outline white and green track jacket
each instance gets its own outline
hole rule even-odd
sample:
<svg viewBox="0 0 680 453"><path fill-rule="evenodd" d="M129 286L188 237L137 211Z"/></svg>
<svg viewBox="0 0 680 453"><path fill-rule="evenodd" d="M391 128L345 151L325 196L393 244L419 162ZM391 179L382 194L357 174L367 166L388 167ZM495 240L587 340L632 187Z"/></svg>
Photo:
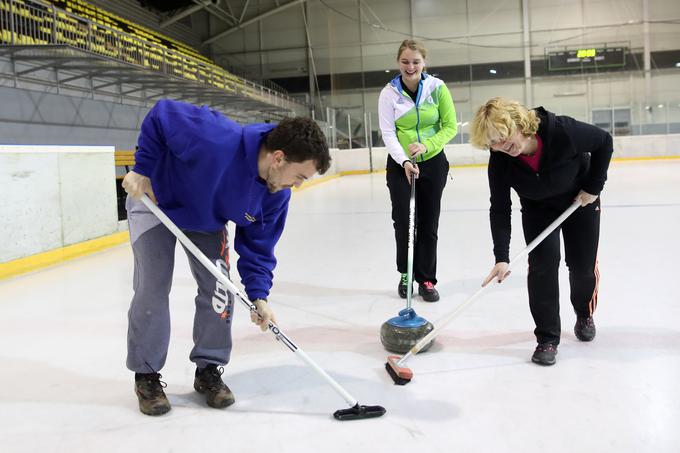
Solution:
<svg viewBox="0 0 680 453"><path fill-rule="evenodd" d="M415 103L403 89L401 83L400 74L391 80L382 90L379 97L379 123L382 133L383 140L391 157L400 165L411 158L408 152L408 145L415 142L420 142L426 146L427 151L416 158L417 162L422 162L430 159L442 151L444 146L455 136L457 131L456 112L449 90L443 81L423 72Z"/></svg>

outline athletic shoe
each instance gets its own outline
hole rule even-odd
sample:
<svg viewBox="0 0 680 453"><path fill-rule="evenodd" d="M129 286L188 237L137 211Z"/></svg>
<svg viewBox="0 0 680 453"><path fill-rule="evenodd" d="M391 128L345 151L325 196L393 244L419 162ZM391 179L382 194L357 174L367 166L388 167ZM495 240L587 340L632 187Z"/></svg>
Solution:
<svg viewBox="0 0 680 453"><path fill-rule="evenodd" d="M437 302L440 298L438 291L435 289L434 284L430 281L425 281L419 284L418 292L425 302Z"/></svg>
<svg viewBox="0 0 680 453"><path fill-rule="evenodd" d="M407 298L408 284L408 274L402 272L398 286L398 293L401 298Z"/></svg>
<svg viewBox="0 0 680 453"><path fill-rule="evenodd" d="M538 344L531 358L532 362L544 366L550 366L555 364L556 362L557 346L549 343L543 344Z"/></svg>
<svg viewBox="0 0 680 453"><path fill-rule="evenodd" d="M578 340L586 342L592 341L596 335L596 328L592 316L587 317L577 317L577 319L574 328L574 333Z"/></svg>

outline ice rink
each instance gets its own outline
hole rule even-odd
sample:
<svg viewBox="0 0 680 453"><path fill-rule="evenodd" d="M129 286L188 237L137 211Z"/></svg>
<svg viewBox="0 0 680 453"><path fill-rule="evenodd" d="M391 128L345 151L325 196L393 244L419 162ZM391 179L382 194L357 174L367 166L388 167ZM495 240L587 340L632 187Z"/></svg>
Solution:
<svg viewBox="0 0 680 453"><path fill-rule="evenodd" d="M183 251L179 246L171 302L173 329L167 366L161 371L173 409L162 417L141 415L133 389L133 374L125 368L127 312L132 293L132 255L129 244L0 283L0 452L51 452L353 452L566 452L678 452L680 448L680 285L680 159L613 163L602 198L602 228L599 256L601 278L596 322L598 334L593 343L578 343L572 331L575 318L569 300L566 267L561 270L562 341L555 367L542 368L529 362L535 344L525 285L526 265L518 264L509 280L487 292L446 328L431 350L408 361L415 375L410 385L396 387L383 368L387 354L379 340L379 327L405 305L398 297L393 232L384 173L336 178L294 194L285 232L277 249L279 263L270 300L282 330L362 404L383 404L388 413L380 419L338 422L331 415L348 404L290 351L251 324L245 309L238 305L234 325L234 351L223 377L236 396L236 403L225 410L210 409L192 388L194 367L188 358L192 343L194 283ZM438 287L443 299L433 305L414 297L416 312L434 323L472 295L493 265L489 227L486 168L454 168L444 194L439 233ZM518 202L514 203L512 256L523 248Z"/></svg>

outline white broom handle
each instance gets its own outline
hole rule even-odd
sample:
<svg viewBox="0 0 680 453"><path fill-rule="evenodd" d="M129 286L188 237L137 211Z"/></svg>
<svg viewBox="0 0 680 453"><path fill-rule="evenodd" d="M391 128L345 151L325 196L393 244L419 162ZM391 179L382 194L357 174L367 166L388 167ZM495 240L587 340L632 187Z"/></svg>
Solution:
<svg viewBox="0 0 680 453"><path fill-rule="evenodd" d="M259 316L256 306L247 299L236 287L195 245L167 216L156 204L151 201L147 195L143 195L141 200L150 211L156 215L159 219L177 238L190 252L197 259L204 265L204 267L244 304L251 312L255 312ZM268 325L269 330L276 336L276 339L280 341L312 368L325 380L343 397L350 406L354 406L358 404L356 399L354 398L317 364L298 346L281 331L271 320Z"/></svg>
<svg viewBox="0 0 680 453"><path fill-rule="evenodd" d="M396 364L401 367L411 356L417 353L434 338L438 335L439 331L482 294L491 286L491 281L480 288L469 298L453 311L440 320L435 323L436 327L412 347L407 354L402 357ZM566 210L510 261L507 271L522 258L527 255L571 215L574 211L580 207L580 201L574 201L570 207Z"/></svg>
<svg viewBox="0 0 680 453"><path fill-rule="evenodd" d="M412 295L413 287L412 283L413 275L413 268L415 241L415 183L417 176L412 173L411 182L411 186L409 204L409 220L407 266L407 301L406 308L410 310L412 303Z"/></svg>
<svg viewBox="0 0 680 453"><path fill-rule="evenodd" d="M514 265L517 261L530 253L535 248L549 235L558 227L575 211L580 207L580 201L574 201L570 207L566 210L554 221L533 240L517 255L512 260L509 264L508 269Z"/></svg>

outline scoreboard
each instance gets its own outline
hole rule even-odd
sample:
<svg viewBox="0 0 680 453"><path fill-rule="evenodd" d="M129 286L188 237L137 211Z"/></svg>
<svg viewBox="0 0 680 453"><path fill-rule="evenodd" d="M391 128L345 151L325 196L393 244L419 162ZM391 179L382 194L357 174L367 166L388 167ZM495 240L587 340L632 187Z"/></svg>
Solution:
<svg viewBox="0 0 680 453"><path fill-rule="evenodd" d="M616 47L603 47L599 48L591 47L586 47L577 49L565 50L547 51L548 71L554 71L571 70L592 69L621 67L625 67L625 58L628 48L621 46Z"/></svg>

